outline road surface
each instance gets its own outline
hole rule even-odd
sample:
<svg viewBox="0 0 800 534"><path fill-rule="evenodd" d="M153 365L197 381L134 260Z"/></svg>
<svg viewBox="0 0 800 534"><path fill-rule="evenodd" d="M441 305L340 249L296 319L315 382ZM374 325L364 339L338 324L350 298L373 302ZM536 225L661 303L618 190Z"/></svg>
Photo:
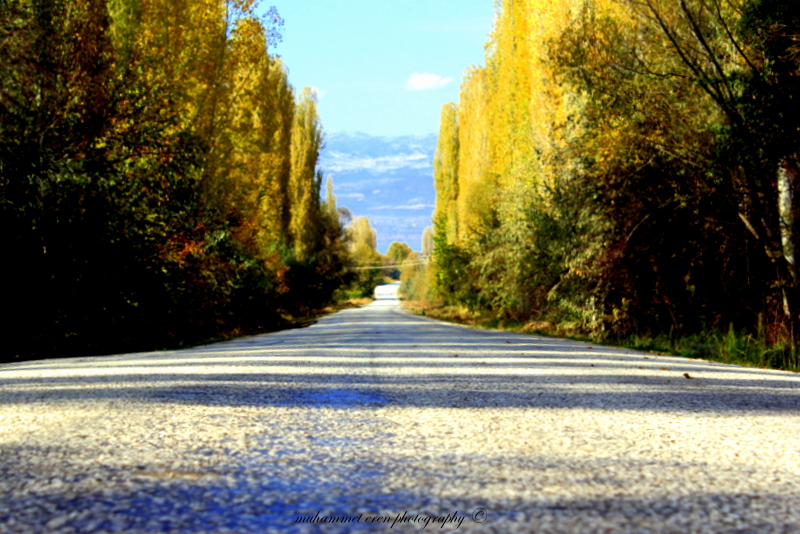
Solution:
<svg viewBox="0 0 800 534"><path fill-rule="evenodd" d="M459 532L646 532L771 533L800 532L800 375L696 361L527 335L473 330L402 313L391 286L383 286L372 305L327 316L313 326L179 351L36 361L0 365L0 532Z"/></svg>

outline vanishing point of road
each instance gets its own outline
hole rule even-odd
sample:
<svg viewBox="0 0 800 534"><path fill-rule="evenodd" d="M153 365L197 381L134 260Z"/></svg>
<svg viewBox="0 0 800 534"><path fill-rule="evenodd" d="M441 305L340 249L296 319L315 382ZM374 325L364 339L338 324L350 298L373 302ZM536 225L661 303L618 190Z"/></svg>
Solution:
<svg viewBox="0 0 800 534"><path fill-rule="evenodd" d="M20 362L0 366L0 533L169 532L486 532L777 533L800 532L800 375L670 357L537 336L475 330L408 315L400 310L393 286L383 286L372 304L325 317L313 326L179 351Z"/></svg>

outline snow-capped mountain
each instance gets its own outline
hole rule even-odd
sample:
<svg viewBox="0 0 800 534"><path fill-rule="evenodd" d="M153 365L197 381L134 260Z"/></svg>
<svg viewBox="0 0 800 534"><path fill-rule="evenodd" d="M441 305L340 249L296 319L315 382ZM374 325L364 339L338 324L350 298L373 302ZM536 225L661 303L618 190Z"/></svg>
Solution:
<svg viewBox="0 0 800 534"><path fill-rule="evenodd" d="M378 250L385 253L392 241L404 242L416 250L421 249L421 235L424 228L431 225L435 196L432 165L437 141L436 133L422 136L378 137L356 132L334 132L326 136L325 148L320 155L320 166L327 177L332 177L338 206L347 206L356 216L367 216L377 232Z"/></svg>

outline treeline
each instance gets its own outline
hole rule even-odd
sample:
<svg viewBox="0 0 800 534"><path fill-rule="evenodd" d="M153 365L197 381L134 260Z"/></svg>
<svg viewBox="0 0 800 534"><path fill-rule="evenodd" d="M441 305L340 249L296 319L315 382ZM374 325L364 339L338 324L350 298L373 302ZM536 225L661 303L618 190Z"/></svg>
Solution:
<svg viewBox="0 0 800 534"><path fill-rule="evenodd" d="M344 289L347 295L356 298L372 297L377 286L386 282L401 281L400 295L416 295L427 290L428 285L426 277L425 258L430 255L432 247L431 229L426 227L423 233L423 249L422 254L412 250L405 242L392 242L385 255L377 251L377 232L371 226L367 217L351 217L346 232L350 253L351 269L347 284ZM350 211L346 208L341 208L346 214Z"/></svg>
<svg viewBox="0 0 800 534"><path fill-rule="evenodd" d="M274 8L259 17L256 0L0 0L0 248L2 252L3 358L23 358L35 354L99 353L160 347L278 326L287 315L300 316L325 304L342 281L348 255L333 195L321 203L317 159L323 140L314 93L307 89L297 96L288 81L286 66L267 50L279 39L282 21Z"/></svg>
<svg viewBox="0 0 800 534"><path fill-rule="evenodd" d="M505 0L499 2L484 67L473 67L463 78L459 103L443 107L436 160L435 264L431 273L433 289L451 304L460 304L504 320L557 325L563 331L588 333L610 338L639 333L682 335L732 328L774 343L793 342L800 333L800 300L796 269L798 166L800 138L800 3L792 0Z"/></svg>

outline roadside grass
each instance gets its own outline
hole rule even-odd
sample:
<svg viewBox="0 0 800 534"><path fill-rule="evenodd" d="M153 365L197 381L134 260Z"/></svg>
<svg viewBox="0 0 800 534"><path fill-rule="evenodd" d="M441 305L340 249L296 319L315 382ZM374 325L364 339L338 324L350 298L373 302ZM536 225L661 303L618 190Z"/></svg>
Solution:
<svg viewBox="0 0 800 534"><path fill-rule="evenodd" d="M248 331L237 328L218 336L193 343L180 344L176 347L157 349L161 350L177 350L196 347L246 337L305 327L315 324L319 318L347 309L361 307L373 302L374 298L358 296L360 292L344 292L340 298L331 304L318 310L313 310L307 316L297 317L289 315L281 315L282 322L270 328L266 328L255 331ZM353 293L354 297L349 295Z"/></svg>
<svg viewBox="0 0 800 534"><path fill-rule="evenodd" d="M281 316L282 321L271 328L254 331L244 331L238 328L225 333L219 336L194 343L180 345L177 349L189 348L245 337L298 328L303 328L316 323L319 318L347 309L366 306L375 300L374 296L364 297L360 289L341 289L334 294L334 302L320 309L310 311L308 315L297 317L286 315ZM383 283L386 284L396 282L385 276ZM161 350L175 350L166 348Z"/></svg>
<svg viewBox="0 0 800 534"><path fill-rule="evenodd" d="M602 344L655 353L746 366L800 372L800 352L796 345L787 340L767 341L767 333L760 328L757 336L735 330L732 326L726 331L710 331L689 335L664 335L638 334L618 337L582 332L571 323L559 324L546 320L533 321L525 323L511 320L502 320L472 312L465 306L448 306L437 303L413 300L401 300L404 309L414 314L473 327L562 338Z"/></svg>
<svg viewBox="0 0 800 534"><path fill-rule="evenodd" d="M128 352L169 351L193 348L236 339L286 330L306 327L316 323L319 318L345 309L361 307L371 303L375 298L351 297L343 293L335 302L323 308L309 311L307 315L301 316L282 315L274 323L258 328L246 328L236 327L212 337L191 341L184 341L177 339L167 343L155 343L151 346L139 347L127 350L109 351L76 351L66 352L42 351L37 353L0 360L0 364L46 359L79 357L86 356L103 356Z"/></svg>
<svg viewBox="0 0 800 534"><path fill-rule="evenodd" d="M754 336L745 332L737 332L731 327L725 332L713 331L685 336L672 336L664 335L658 336L636 335L612 341L628 348L673 354L679 356L754 367L767 368L800 372L800 356L796 345L787 341L768 343L764 335Z"/></svg>
<svg viewBox="0 0 800 534"><path fill-rule="evenodd" d="M337 299L337 303L340 302L356 301L362 299L367 299L371 302L371 298L362 296L363 292L359 289L346 289L341 291L341 293Z"/></svg>

